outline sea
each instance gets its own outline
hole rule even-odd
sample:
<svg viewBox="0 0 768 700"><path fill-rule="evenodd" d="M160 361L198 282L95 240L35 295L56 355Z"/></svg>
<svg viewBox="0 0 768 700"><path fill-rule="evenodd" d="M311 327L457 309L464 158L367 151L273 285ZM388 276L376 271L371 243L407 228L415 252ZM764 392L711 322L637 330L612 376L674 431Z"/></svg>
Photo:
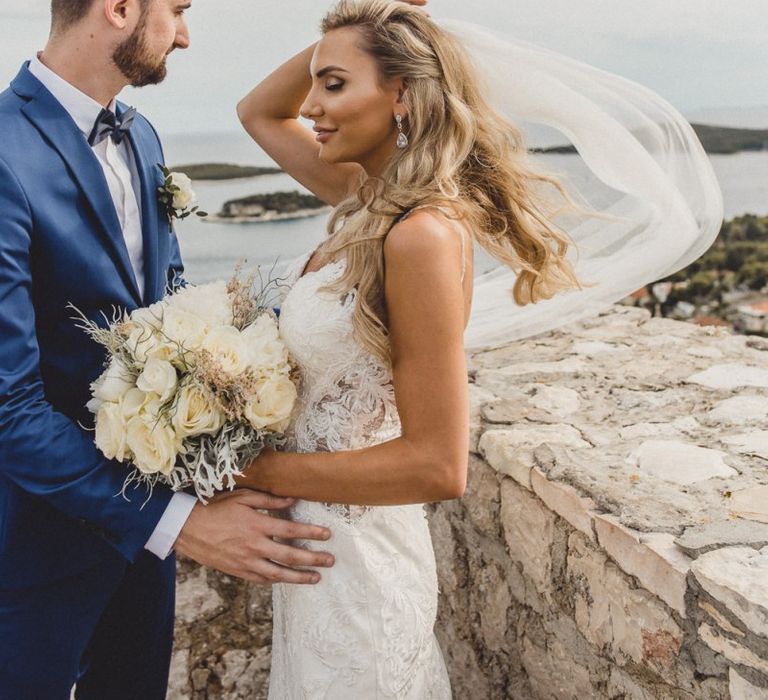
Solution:
<svg viewBox="0 0 768 700"><path fill-rule="evenodd" d="M289 262L318 245L325 235L325 215L297 220L242 224L208 223L193 216L177 224L177 232L185 264L187 281L201 283L229 277L238 263L243 262L248 269L258 267L275 277L280 276ZM710 159L723 193L726 220L744 214L768 215L768 150L757 152L745 152L729 155L711 155ZM260 166L274 165L269 158L246 134L210 133L168 136L163 141L167 165L172 166L187 164L213 162ZM218 212L225 201L253 194L278 191L305 190L288 175L279 174L218 182L200 181L194 183L199 205L212 214ZM578 172L579 160L578 156L559 154L538 154L542 166L551 172L566 174ZM479 275L494 265L484 254L477 254L475 272Z"/></svg>

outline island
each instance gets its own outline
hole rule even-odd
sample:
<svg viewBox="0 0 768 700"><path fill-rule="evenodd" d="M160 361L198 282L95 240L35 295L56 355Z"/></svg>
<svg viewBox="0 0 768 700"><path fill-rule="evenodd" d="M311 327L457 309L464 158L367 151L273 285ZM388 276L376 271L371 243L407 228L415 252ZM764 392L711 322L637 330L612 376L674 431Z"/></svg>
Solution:
<svg viewBox="0 0 768 700"><path fill-rule="evenodd" d="M202 180L217 181L255 177L265 175L281 174L283 172L280 168L274 167L246 166L226 163L205 163L201 164L188 164L175 166L170 170L185 174L193 180Z"/></svg>
<svg viewBox="0 0 768 700"><path fill-rule="evenodd" d="M208 217L203 221L221 223L256 223L298 219L316 216L329 212L331 207L315 196L294 191L250 195L252 196L226 201L218 214Z"/></svg>
<svg viewBox="0 0 768 700"><path fill-rule="evenodd" d="M732 154L744 151L755 151L768 150L768 129L748 129L713 126L693 123L692 126L707 153L712 154ZM558 154L571 154L576 153L576 149L571 145L564 145L551 147L530 149L535 153Z"/></svg>

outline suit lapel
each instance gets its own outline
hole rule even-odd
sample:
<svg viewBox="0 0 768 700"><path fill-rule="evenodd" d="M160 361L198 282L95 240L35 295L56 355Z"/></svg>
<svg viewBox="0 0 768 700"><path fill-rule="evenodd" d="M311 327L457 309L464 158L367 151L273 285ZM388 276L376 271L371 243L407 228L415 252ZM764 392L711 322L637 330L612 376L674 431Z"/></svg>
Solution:
<svg viewBox="0 0 768 700"><path fill-rule="evenodd" d="M164 291L160 287L161 281L159 273L158 209L157 188L162 184L161 171L149 156L140 137L137 123L128 134L141 184L141 208L145 286L144 303L148 305L160 297Z"/></svg>
<svg viewBox="0 0 768 700"><path fill-rule="evenodd" d="M72 177L77 183L88 201L99 224L99 231L113 257L125 284L130 290L137 304L142 302L130 261L123 234L100 163L79 128L61 105L26 69L22 70L12 86L16 92L32 99L21 109L44 138L54 147L66 163Z"/></svg>

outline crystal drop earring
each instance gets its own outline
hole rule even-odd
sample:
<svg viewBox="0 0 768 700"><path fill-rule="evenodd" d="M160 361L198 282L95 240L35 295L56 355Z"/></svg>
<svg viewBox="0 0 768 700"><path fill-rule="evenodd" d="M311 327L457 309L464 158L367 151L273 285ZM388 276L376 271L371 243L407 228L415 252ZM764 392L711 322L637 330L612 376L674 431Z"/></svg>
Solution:
<svg viewBox="0 0 768 700"><path fill-rule="evenodd" d="M409 144L408 136L404 133L402 123L403 119L400 114L396 114L395 119L398 131L398 135L396 144L398 148L403 149L407 148Z"/></svg>

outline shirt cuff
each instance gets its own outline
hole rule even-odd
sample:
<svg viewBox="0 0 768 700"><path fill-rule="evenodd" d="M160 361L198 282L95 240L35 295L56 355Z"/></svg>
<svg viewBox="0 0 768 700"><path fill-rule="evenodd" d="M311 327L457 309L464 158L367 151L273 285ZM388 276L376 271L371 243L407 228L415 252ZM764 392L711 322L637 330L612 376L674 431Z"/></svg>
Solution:
<svg viewBox="0 0 768 700"><path fill-rule="evenodd" d="M144 548L163 560L168 557L180 533L197 501L195 497L183 492L177 492L173 496Z"/></svg>

